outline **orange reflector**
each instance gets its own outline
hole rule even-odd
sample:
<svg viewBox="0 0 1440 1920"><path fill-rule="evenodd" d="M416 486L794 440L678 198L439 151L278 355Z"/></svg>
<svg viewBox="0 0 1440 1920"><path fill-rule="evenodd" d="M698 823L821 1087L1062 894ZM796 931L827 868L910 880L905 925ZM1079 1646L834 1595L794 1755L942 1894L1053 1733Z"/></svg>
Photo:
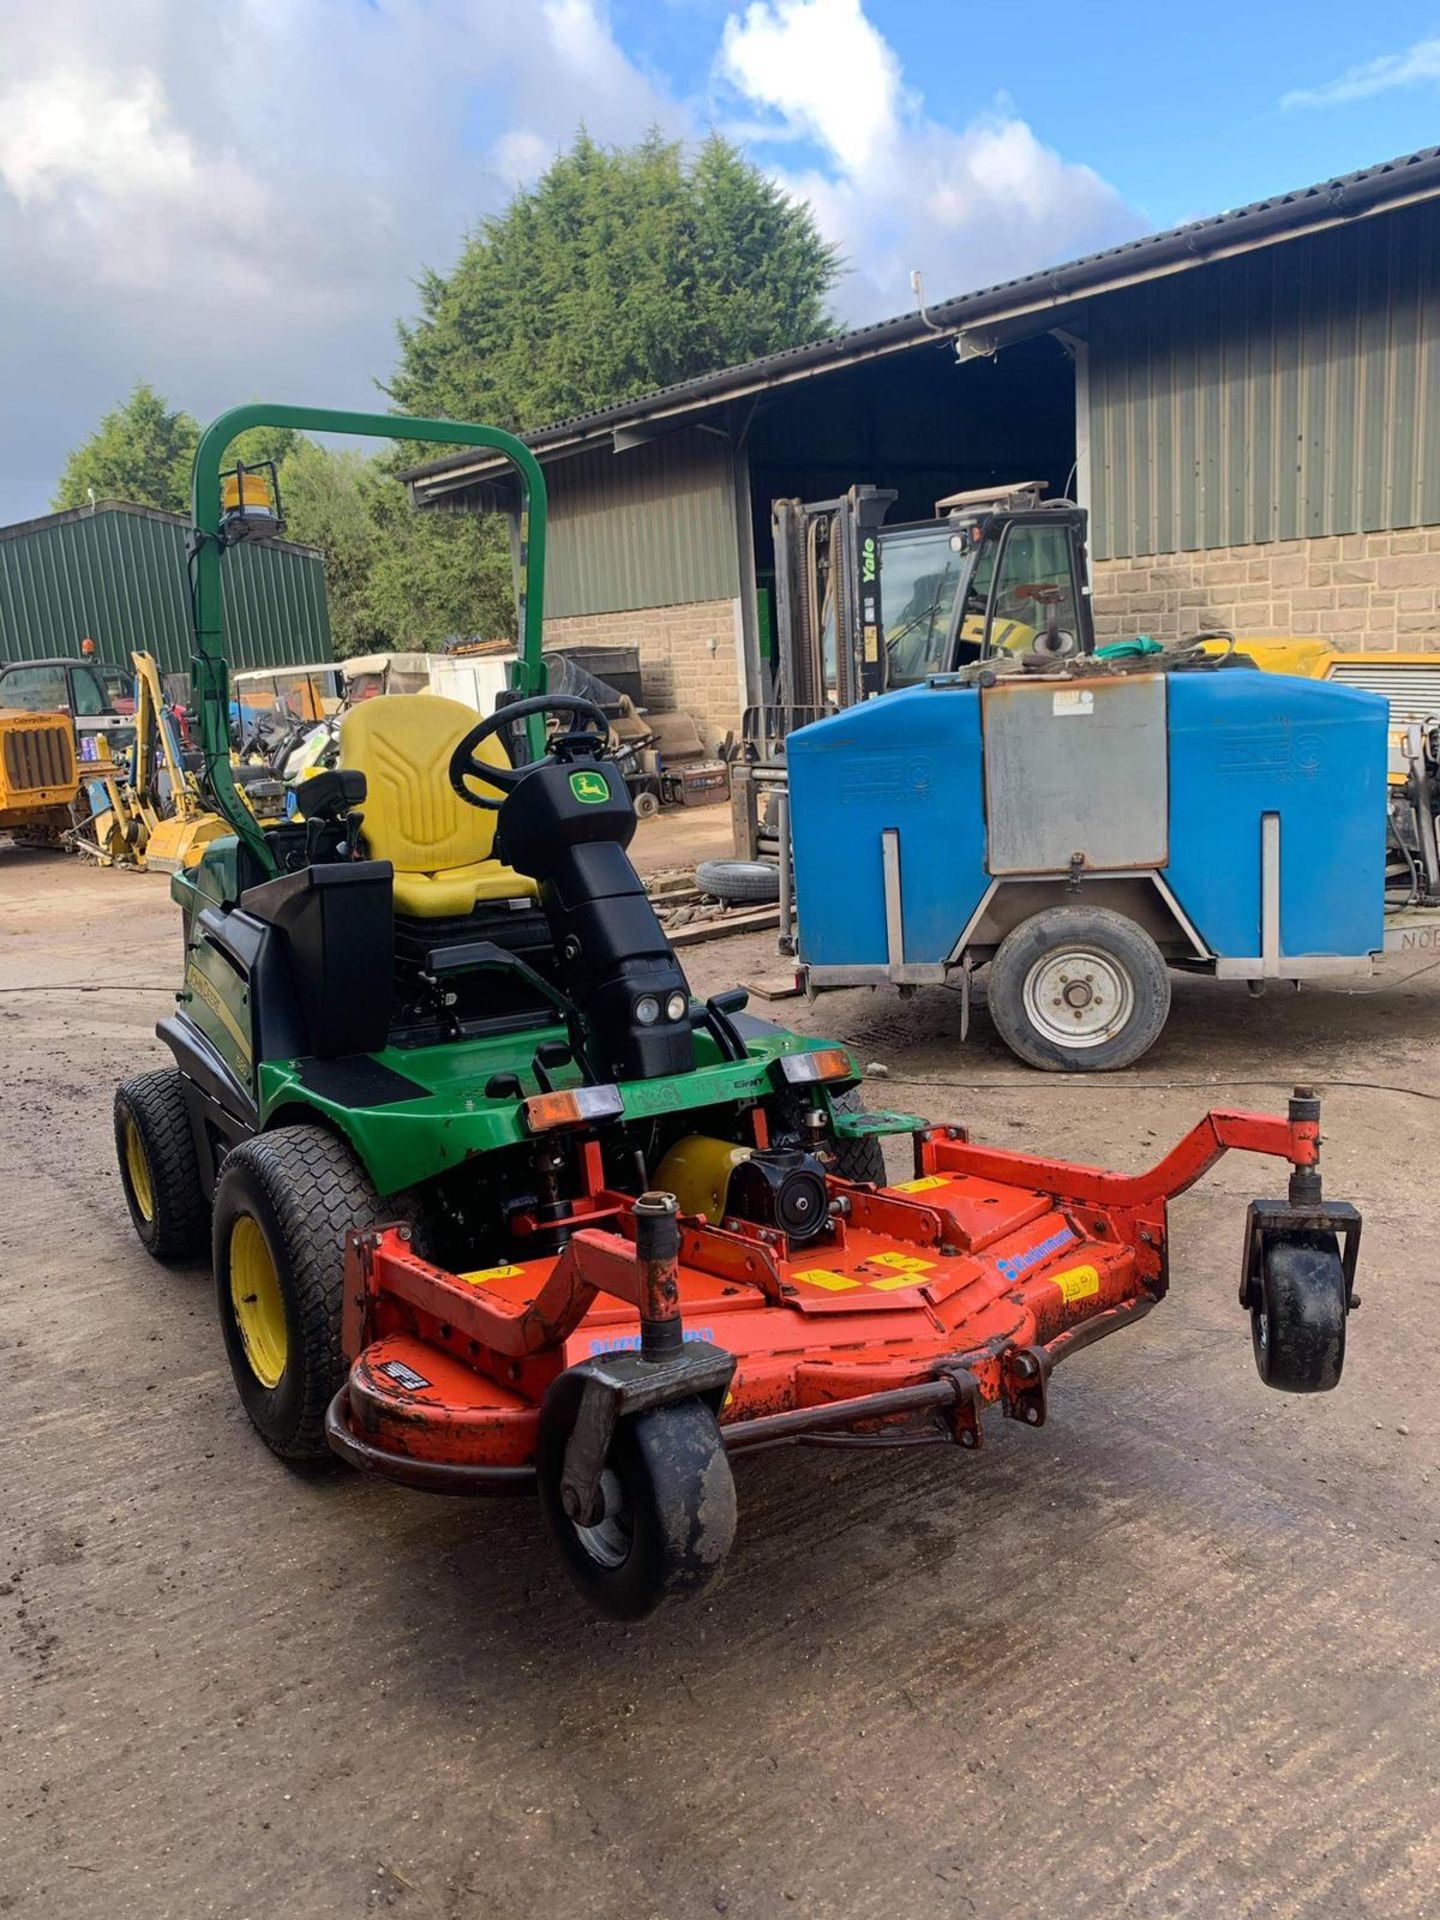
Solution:
<svg viewBox="0 0 1440 1920"><path fill-rule="evenodd" d="M785 1080L792 1085L812 1084L820 1081L857 1078L850 1056L844 1048L833 1047L781 1056L779 1064Z"/></svg>
<svg viewBox="0 0 1440 1920"><path fill-rule="evenodd" d="M537 1094L521 1102L521 1114L526 1128L532 1134L560 1127L615 1117L623 1113L623 1100L616 1086L601 1086Z"/></svg>

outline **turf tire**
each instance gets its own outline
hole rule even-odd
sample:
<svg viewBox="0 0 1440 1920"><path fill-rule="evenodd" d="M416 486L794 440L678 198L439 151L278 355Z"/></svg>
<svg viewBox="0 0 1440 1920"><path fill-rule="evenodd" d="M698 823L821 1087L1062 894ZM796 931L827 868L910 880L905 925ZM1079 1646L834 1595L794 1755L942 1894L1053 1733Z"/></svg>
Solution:
<svg viewBox="0 0 1440 1920"><path fill-rule="evenodd" d="M122 1190L136 1234L153 1258L163 1262L194 1260L203 1254L209 1237L209 1207L203 1191L182 1074L171 1067L133 1076L117 1089L114 1105L115 1140ZM151 1202L148 1219L130 1170L126 1135L133 1124L149 1176Z"/></svg>
<svg viewBox="0 0 1440 1920"><path fill-rule="evenodd" d="M835 1145L835 1171L842 1179L884 1186L887 1182L887 1174L881 1140L875 1136L857 1138L837 1138ZM851 1088L832 1099L832 1107L845 1112L858 1113L866 1111L859 1089Z"/></svg>
<svg viewBox="0 0 1440 1920"><path fill-rule="evenodd" d="M349 1145L321 1127L297 1125L278 1128L243 1144L226 1158L216 1192L212 1243L218 1307L227 1353L240 1398L262 1439L279 1456L294 1463L329 1458L324 1429L326 1408L345 1378L341 1339L345 1238L350 1229L382 1225L403 1216L404 1209L393 1200L382 1203ZM284 1310L286 1338L284 1370L274 1387L267 1387L253 1371L237 1321L230 1287L230 1242L237 1220L246 1213L256 1219L273 1260Z"/></svg>

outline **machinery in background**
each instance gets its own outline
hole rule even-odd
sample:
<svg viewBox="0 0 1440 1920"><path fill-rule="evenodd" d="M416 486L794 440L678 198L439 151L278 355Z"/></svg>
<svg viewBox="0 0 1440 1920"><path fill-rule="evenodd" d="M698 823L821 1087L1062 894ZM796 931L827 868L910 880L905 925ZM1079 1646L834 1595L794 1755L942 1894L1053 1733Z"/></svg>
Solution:
<svg viewBox="0 0 1440 1920"><path fill-rule="evenodd" d="M1206 651L1219 654L1232 650L1262 670L1362 688L1385 697L1390 706L1389 775L1392 786L1404 786L1409 778L1408 728L1433 723L1440 714L1440 652L1338 649L1327 641L1312 637L1285 638L1248 636L1206 640Z"/></svg>
<svg viewBox="0 0 1440 1920"><path fill-rule="evenodd" d="M736 857L742 861L780 859L785 836L786 740L795 729L879 695L983 661L1031 655L1048 661L1091 653L1094 643L1085 545L1087 514L1069 501L1044 502L1040 482L1021 482L953 494L938 503L934 520L886 525L896 493L861 484L835 500L774 502L776 650L774 700L744 715L742 759L733 772L732 799Z"/></svg>
<svg viewBox="0 0 1440 1920"><path fill-rule="evenodd" d="M71 813L79 788L75 741L70 719L61 713L0 709L0 833L8 834L17 844L31 846L59 846L70 825Z"/></svg>
<svg viewBox="0 0 1440 1920"><path fill-rule="evenodd" d="M174 873L193 863L207 844L230 830L221 817L202 803L194 774L187 765L177 723L164 694L157 663L149 653L132 654L134 697L133 714L134 736L125 758L113 761L104 752L88 771L84 786L89 818L77 819L70 839L76 850L103 864Z"/></svg>
<svg viewBox="0 0 1440 1920"><path fill-rule="evenodd" d="M128 749L133 739L133 717L119 712L110 697L101 668L91 656L82 654L0 664L0 710L15 709L33 713L61 713L68 716L75 737L77 757L84 764L100 759L103 748L111 758Z"/></svg>
<svg viewBox="0 0 1440 1920"><path fill-rule="evenodd" d="M1042 482L1025 482L958 493L938 502L934 520L885 526L896 492L862 485L833 500L809 503L785 499L774 503L776 650L774 702L746 716L745 736L760 760L771 758L792 728L877 695L994 656L1037 651L1051 658L1091 652L1094 645L1085 550L1086 513L1069 501L1044 502Z"/></svg>

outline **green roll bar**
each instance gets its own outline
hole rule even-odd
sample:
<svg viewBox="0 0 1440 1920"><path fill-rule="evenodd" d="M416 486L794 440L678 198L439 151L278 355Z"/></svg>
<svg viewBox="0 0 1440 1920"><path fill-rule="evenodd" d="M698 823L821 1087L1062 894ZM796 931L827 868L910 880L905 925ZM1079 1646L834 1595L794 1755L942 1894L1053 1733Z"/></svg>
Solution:
<svg viewBox="0 0 1440 1920"><path fill-rule="evenodd" d="M472 423L256 403L228 410L209 425L199 441L194 463L190 546L195 644L194 667L204 765L202 779L209 798L268 873L275 874L278 865L260 826L238 793L229 758L228 668L224 652L222 566L228 548L221 539L221 461L231 443L243 432L258 426L488 448L503 455L518 472L521 486L519 615L520 637L515 689L524 696L545 692L546 677L542 654L547 498L543 473L531 450L518 438L502 430ZM543 751L543 723L535 716L525 723L532 755Z"/></svg>

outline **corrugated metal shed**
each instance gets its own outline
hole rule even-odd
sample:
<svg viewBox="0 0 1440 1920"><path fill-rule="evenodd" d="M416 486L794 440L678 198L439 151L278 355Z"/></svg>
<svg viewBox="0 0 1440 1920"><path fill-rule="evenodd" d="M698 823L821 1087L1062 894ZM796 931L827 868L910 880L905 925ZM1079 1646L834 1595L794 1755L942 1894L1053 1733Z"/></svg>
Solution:
<svg viewBox="0 0 1440 1920"><path fill-rule="evenodd" d="M100 658L125 665L132 650L152 651L164 672L189 671L192 637L185 543L187 524L177 516L121 503L101 502L93 509L75 509L0 530L0 660L11 661L75 653L83 637L93 637ZM321 555L315 550L287 543L250 541L232 548L224 559L226 654L235 669L334 658Z"/></svg>
<svg viewBox="0 0 1440 1920"><path fill-rule="evenodd" d="M1145 284L1095 302L1090 309L1090 406L1094 549L1098 558L1173 552L1440 523L1440 210L1432 201L1218 264L1205 273Z"/></svg>
<svg viewBox="0 0 1440 1920"><path fill-rule="evenodd" d="M554 485L547 561L546 612L551 617L636 609L734 597L740 590L732 454L728 440L689 428L623 451L595 450L566 462Z"/></svg>

